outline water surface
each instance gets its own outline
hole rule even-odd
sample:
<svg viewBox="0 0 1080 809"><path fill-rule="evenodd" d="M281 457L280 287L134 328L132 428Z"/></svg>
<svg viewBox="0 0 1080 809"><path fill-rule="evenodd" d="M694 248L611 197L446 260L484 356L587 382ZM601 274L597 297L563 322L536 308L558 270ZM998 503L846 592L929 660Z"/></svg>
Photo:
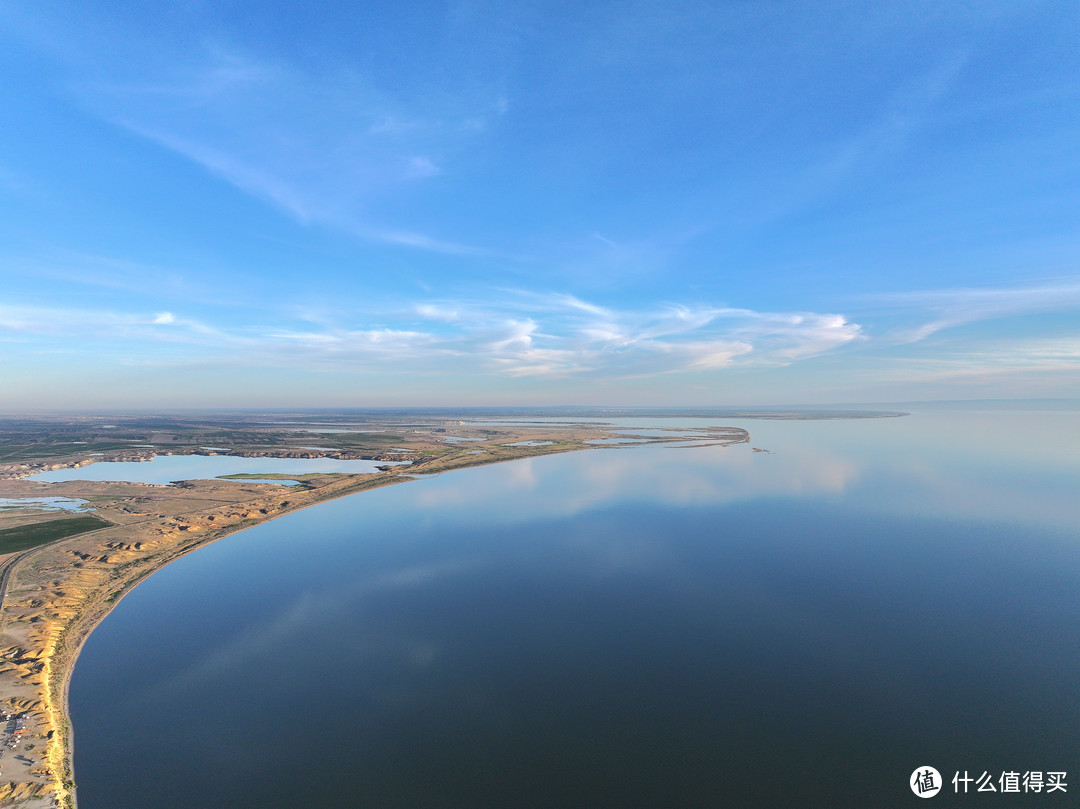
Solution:
<svg viewBox="0 0 1080 809"><path fill-rule="evenodd" d="M363 460L340 460L329 458L250 458L229 456L173 455L169 456L160 455L147 462L97 462L83 468L53 470L32 475L29 479L47 482L55 482L75 480L96 481L139 482L155 484L164 484L180 480L210 479L227 475L250 474L372 473L387 462Z"/></svg>
<svg viewBox="0 0 1080 809"><path fill-rule="evenodd" d="M755 447L620 447L530 459L436 476L327 503L242 532L175 562L138 587L91 636L71 683L81 809L214 806L267 809L309 807L787 807L896 806L917 801L906 784L916 766L930 764L951 778L953 771L1076 770L1080 641L1079 462L1080 420L1075 413L1027 417L980 413L917 414L901 419L815 422L722 422L750 429ZM957 796L941 793L935 805L1065 806L1061 795ZM717 420L637 424L627 418L618 427L716 426Z"/></svg>
<svg viewBox="0 0 1080 809"><path fill-rule="evenodd" d="M8 498L0 497L0 510L33 509L47 511L63 511L82 512L89 511L87 500L78 498L56 497L40 497Z"/></svg>

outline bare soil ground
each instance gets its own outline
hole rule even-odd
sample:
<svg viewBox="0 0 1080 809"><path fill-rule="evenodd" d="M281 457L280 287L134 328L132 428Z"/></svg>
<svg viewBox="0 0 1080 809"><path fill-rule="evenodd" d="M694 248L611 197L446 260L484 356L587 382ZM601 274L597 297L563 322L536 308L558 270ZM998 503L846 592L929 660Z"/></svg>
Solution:
<svg viewBox="0 0 1080 809"><path fill-rule="evenodd" d="M532 456L599 447L584 442L611 435L598 423L493 427L445 419L341 422L310 428L311 420L268 425L259 420L192 421L155 419L0 420L0 498L63 497L87 499L93 514L105 521L101 528L0 557L0 711L22 719L0 723L0 805L37 809L76 806L71 759L73 736L67 710L68 682L78 653L90 632L133 586L171 561L236 531L327 500L378 487L406 482L413 473L432 473ZM197 480L164 485L77 481L46 483L26 478L43 469L79 467L102 460L146 459L169 453L229 454L253 457L358 457L411 462L370 474L283 475L301 484L290 486L232 480ZM69 518L71 514L27 508L0 512L0 529L35 525ZM717 427L699 443L744 443L750 438L744 430ZM307 433L303 430L337 428L370 432ZM670 440L687 446L689 439L672 429Z"/></svg>

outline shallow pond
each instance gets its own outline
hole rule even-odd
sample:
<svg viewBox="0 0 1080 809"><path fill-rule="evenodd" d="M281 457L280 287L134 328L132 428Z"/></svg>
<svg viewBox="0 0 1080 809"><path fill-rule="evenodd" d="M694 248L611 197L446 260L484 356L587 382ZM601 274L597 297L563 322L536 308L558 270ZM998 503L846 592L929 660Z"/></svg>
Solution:
<svg viewBox="0 0 1080 809"><path fill-rule="evenodd" d="M37 510L82 512L92 510L87 508L88 501L76 498L56 497L0 498L0 510L9 510L29 508Z"/></svg>
<svg viewBox="0 0 1080 809"><path fill-rule="evenodd" d="M83 468L54 470L33 475L28 479L49 482L77 480L138 482L160 484L181 480L209 479L236 474L280 474L293 475L323 473L372 473L387 462L362 460L271 458L250 458L227 456L175 455L167 456L160 455L148 462L97 462Z"/></svg>

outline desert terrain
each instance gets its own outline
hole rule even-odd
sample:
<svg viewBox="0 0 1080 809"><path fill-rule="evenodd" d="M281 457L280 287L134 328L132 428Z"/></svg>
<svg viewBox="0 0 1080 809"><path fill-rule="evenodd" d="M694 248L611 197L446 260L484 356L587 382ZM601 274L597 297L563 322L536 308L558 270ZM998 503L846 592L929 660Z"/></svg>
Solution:
<svg viewBox="0 0 1080 809"><path fill-rule="evenodd" d="M607 424L585 421L451 419L440 413L356 415L320 413L264 416L23 418L0 420L0 745L0 805L36 809L76 806L75 777L71 766L74 735L67 712L67 688L77 655L90 632L135 585L173 560L239 530L324 501L383 486L407 483L412 477L533 456L587 449L618 450ZM105 461L149 461L160 455L202 455L210 457L363 459L382 463L372 473L258 474L160 484L74 480L43 482L32 477L45 470L78 469ZM659 427L639 442L698 446L749 442L743 429L717 426L706 431ZM80 505L78 511L47 510L57 497Z"/></svg>

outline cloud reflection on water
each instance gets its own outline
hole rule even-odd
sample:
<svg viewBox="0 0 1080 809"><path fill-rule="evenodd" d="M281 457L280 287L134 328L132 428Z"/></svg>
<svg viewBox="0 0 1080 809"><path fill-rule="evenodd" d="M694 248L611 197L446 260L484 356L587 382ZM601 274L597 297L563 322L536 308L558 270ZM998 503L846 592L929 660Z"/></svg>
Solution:
<svg viewBox="0 0 1080 809"><path fill-rule="evenodd" d="M575 453L573 458L530 458L462 474L444 475L437 485L416 493L413 501L417 508L434 510L458 504L509 521L529 520L539 516L572 516L592 508L630 500L675 505L734 502L762 496L842 493L859 478L859 466L851 459L814 449L781 456L753 452L748 446L675 448L651 446ZM534 496L516 503L512 513L500 505L511 495L528 491Z"/></svg>
<svg viewBox="0 0 1080 809"><path fill-rule="evenodd" d="M1033 522L1065 529L1078 518L1074 501L1066 492L1080 489L1080 473L1073 448L1080 445L1080 415L1073 413L947 413L917 412L901 418L824 421L730 422L751 430L751 446L623 447L530 459L444 475L410 494L411 507L429 511L456 506L474 513L477 520L515 523L543 516L570 516L631 501L667 505L726 504L789 497L858 498L861 506L886 513ZM682 419L674 423L686 427L713 425L715 420ZM641 419L613 420L634 427ZM753 452L752 445L767 448L770 452ZM513 495L526 492L531 497L517 499Z"/></svg>

